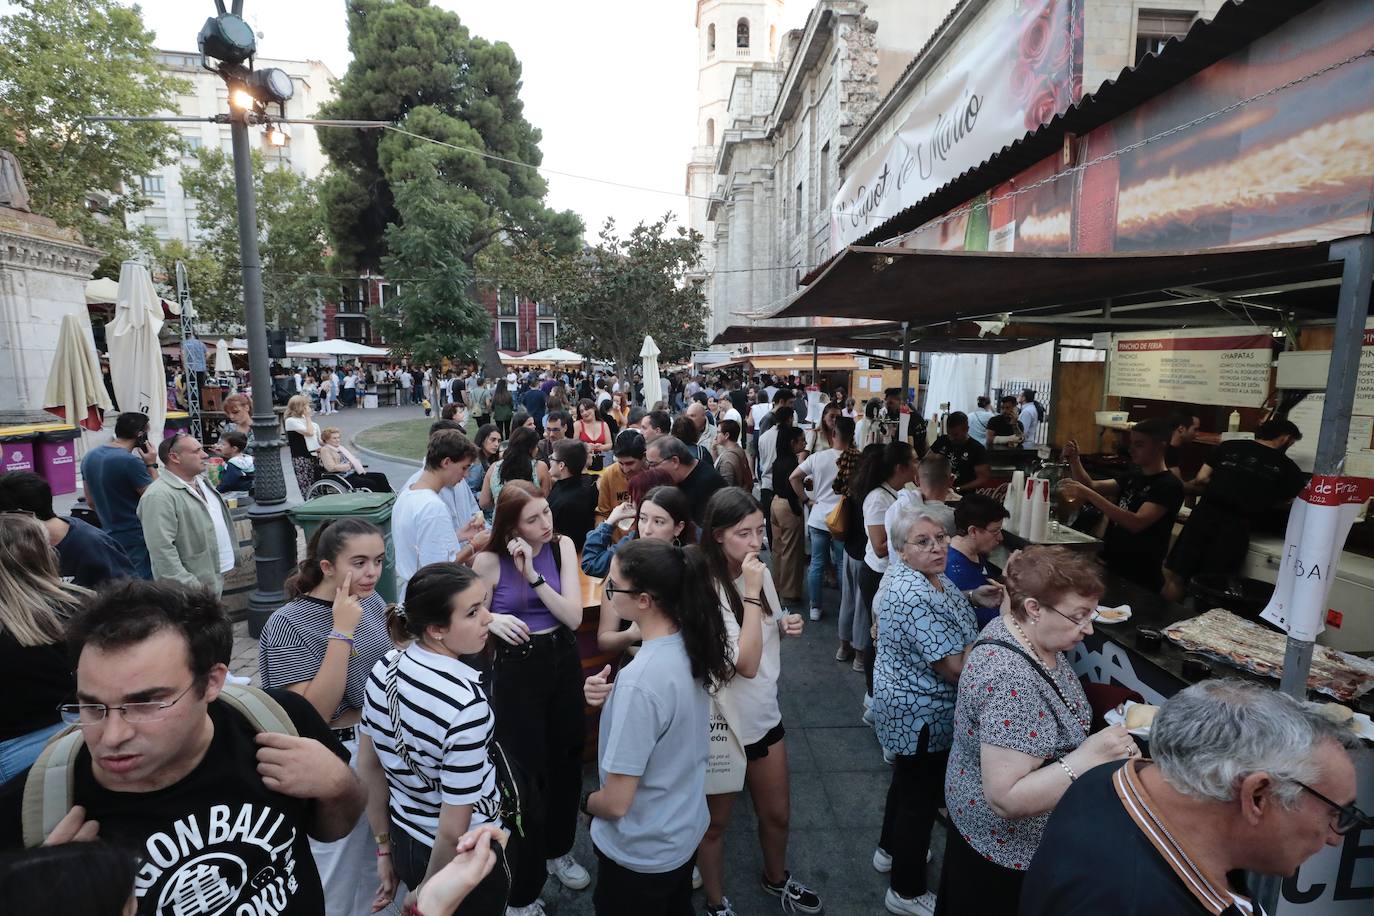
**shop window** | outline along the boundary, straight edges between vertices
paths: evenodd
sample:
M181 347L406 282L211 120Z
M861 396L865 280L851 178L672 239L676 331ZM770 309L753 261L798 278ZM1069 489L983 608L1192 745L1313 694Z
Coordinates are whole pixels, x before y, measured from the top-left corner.
M1181 10L1140 10L1138 14L1134 63L1137 64L1149 54L1158 54L1170 39L1181 39L1186 35L1197 16L1197 12Z
M737 24L737 38L736 43L738 49L748 49L750 46L750 28L748 18L741 18Z

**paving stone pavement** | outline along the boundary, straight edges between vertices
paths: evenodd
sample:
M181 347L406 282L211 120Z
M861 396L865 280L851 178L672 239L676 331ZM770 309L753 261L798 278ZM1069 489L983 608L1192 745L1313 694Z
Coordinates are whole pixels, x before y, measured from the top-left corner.
M820 893L828 916L857 916L882 913L886 878L872 870L871 859L878 837L891 770L884 762L873 731L861 722L864 676L835 660L837 590L826 588L823 620L808 623L802 637L783 641L780 699L790 765L791 819L789 865L794 875ZM745 792L735 809L726 842L727 892L739 916L777 912L781 902L760 889L762 863L752 806ZM325 418L349 437L372 425L422 414L419 408L386 408L375 410L353 409ZM592 916L591 889L570 892L551 878L542 895L549 916ZM257 642L248 636L246 624L237 624L232 669L236 674L257 680ZM415 466L368 457L370 469L385 472L395 488L401 486ZM594 873L594 855L585 826L579 830L574 856ZM932 843L934 854L929 877L934 888L943 851L943 828L937 825ZM596 768L589 764L583 772L587 789L596 787ZM699 891L694 899L704 913L704 902Z

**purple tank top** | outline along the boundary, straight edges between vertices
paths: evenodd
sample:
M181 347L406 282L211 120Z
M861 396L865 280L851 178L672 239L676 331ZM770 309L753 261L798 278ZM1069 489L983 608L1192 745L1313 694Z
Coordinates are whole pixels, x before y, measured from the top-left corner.
M492 598L490 609L492 613L510 614L524 621L532 633L551 629L561 625L527 581L516 569L510 556L500 555L500 577ZM546 545L533 558L534 570L544 577L555 591L561 592L561 577L558 567L556 547L558 540Z

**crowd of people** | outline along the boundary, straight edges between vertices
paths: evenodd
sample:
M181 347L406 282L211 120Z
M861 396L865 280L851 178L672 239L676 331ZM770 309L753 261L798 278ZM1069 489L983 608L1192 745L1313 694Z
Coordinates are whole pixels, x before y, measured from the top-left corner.
M1368 820L1356 807L1350 733L1277 691L1238 681L1206 681L1171 698L1154 721L1149 760L1123 726L1106 726L1069 662L1106 588L1095 560L1058 547L1029 547L992 566L1007 510L982 492L985 442L1032 433L1023 408L1008 435L995 416L951 414L929 451L918 423L902 424L900 392L859 406L838 390L812 417L788 380L671 378L661 403L644 405L638 379L549 373L490 384L478 374L405 371L392 379L405 390L447 380L422 465L397 491L390 522L395 568L388 572L386 534L368 521L347 517L319 526L259 639L259 689L231 676L232 626L218 596L234 555L229 507L204 475L207 451L185 433L150 446L143 415L121 414L113 441L85 458L86 491L102 527L54 515L51 493L36 475L0 474L0 657L22 686L0 726L0 847L18 850L0 863L0 901L67 912L358 914L402 906L405 913L540 916L547 882L590 894L601 916L686 916L700 887L707 916L735 916L725 863L748 835L729 830L741 793L748 791L762 866L759 883L787 912L822 913L822 893L790 869L791 774L779 687L784 647L837 603L835 658L865 678L863 714L893 769L871 864L888 879L883 906L894 914L1096 914L1144 900L1169 913L1256 913L1234 871L1283 874ZM375 487L303 391L288 404L287 428L305 443L302 483L323 469ZM1084 472L1084 501L1098 493L1110 523L1136 535L1160 520ZM586 677L576 635L590 601L599 601L596 647L613 661ZM1166 451L1149 427L1131 436L1146 484L1158 488ZM599 709L594 790L583 793L587 706ZM1146 573L1137 548L1108 540L1108 567ZM947 841L937 881L927 873L931 830L944 817ZM1230 458L1206 470L1221 525ZM573 855L580 831L589 832L594 862ZM389 574L400 601L388 607L377 590ZM243 428L220 436L242 450Z

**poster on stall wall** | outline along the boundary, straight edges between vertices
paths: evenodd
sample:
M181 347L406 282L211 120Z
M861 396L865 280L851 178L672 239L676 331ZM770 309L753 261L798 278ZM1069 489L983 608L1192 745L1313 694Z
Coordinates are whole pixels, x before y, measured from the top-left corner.
M1361 509L1374 493L1374 480L1358 477L1314 476L1292 506L1286 531L1284 550L1273 595L1261 616L1298 640L1311 641L1325 629L1326 604L1348 533Z
M1273 340L1268 332L1250 327L1230 327L1166 331L1150 331L1113 334L1108 385L1108 395L1233 407L1262 407L1269 391Z
M949 68L943 78L928 83L920 102L889 140L851 170L831 205L831 252L838 251L1065 110L1081 95L1083 30L1082 3L1071 0L1020 0L980 39L950 53L945 60ZM983 240L977 248L988 249L989 225L985 214L970 229ZM964 242L964 226L955 232L961 247Z

